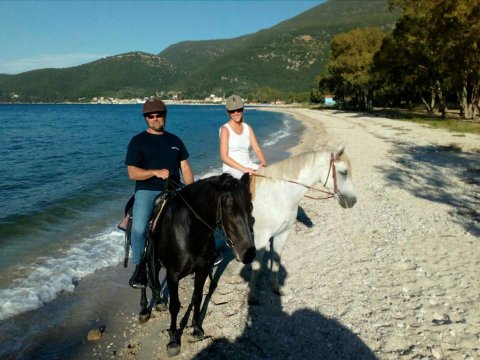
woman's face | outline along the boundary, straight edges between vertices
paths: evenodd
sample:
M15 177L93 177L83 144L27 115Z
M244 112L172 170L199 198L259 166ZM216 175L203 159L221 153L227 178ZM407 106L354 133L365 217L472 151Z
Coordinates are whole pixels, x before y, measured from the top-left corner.
M243 117L243 108L235 110L229 111L228 112L228 113L230 117L233 121L237 122L237 123L242 121Z

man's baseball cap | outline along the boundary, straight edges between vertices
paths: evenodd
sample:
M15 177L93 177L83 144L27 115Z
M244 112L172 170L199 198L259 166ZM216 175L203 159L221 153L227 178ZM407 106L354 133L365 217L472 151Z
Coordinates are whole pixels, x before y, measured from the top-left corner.
M147 115L146 114L158 112L159 113L164 113L167 111L165 103L160 99L158 98L151 98L145 102L143 106L143 115Z

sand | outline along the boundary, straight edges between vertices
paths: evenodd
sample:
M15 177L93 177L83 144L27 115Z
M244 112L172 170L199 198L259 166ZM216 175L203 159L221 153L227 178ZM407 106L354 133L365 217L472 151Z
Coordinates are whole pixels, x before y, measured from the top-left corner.
M358 201L353 209L343 209L333 200L315 200L304 198L300 204L298 220L283 251L281 281L285 296L279 297L269 291L266 269L260 282L262 298L261 306L247 306L249 270L228 257L217 270L219 284L204 306L206 340L194 341L191 336L190 320L183 319L182 350L177 359L480 359L480 292L479 269L480 225L479 218L480 136L455 134L415 124L355 113L286 108L270 108L266 110L289 112L303 122L307 129L301 142L291 150L293 154L343 144L351 160ZM139 325L136 315L138 296L124 300L132 302L132 313L111 311L116 320L106 324L105 333L98 341L89 342L77 357L132 359L166 359L169 319L169 312L154 312L148 324ZM182 319L190 300L192 278L182 280Z

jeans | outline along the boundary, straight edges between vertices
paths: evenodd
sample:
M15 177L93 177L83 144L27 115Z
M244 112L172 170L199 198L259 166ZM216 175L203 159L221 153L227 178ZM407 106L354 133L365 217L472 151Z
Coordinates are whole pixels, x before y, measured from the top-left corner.
M161 191L141 190L137 190L135 193L135 200L133 208L133 213L131 237L132 259L132 264L137 265L140 263L146 243L145 237L147 228L152 212L155 198L161 193Z

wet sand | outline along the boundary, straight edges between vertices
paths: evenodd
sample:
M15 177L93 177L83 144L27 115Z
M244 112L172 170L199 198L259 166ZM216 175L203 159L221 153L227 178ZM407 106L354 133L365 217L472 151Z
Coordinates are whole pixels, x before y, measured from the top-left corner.
M269 291L267 270L260 283L262 298L260 306L249 306L247 302L249 269L233 261L227 248L223 249L226 259L214 274L220 282L204 305L206 340L194 341L191 336L190 319L183 318L190 302L192 278L181 281L183 308L178 320L184 323L181 353L174 359L279 359L302 358L342 359L480 359L480 291L478 250L480 237L479 206L480 139L478 135L461 135L420 125L354 113L286 108L267 108L293 114L307 127L302 141L290 151L294 154L343 144L351 160L358 201L354 208L345 210L332 200L321 201L304 198L300 204L298 220L283 251L281 281L285 296L279 297ZM105 326L105 332L99 341L87 342L72 358L166 359L169 319L169 312L154 312L148 324L140 325L137 319L139 293L133 289L119 287L117 297L108 314L103 315L97 326ZM127 279L130 271L119 268ZM90 286L84 281L78 286Z

